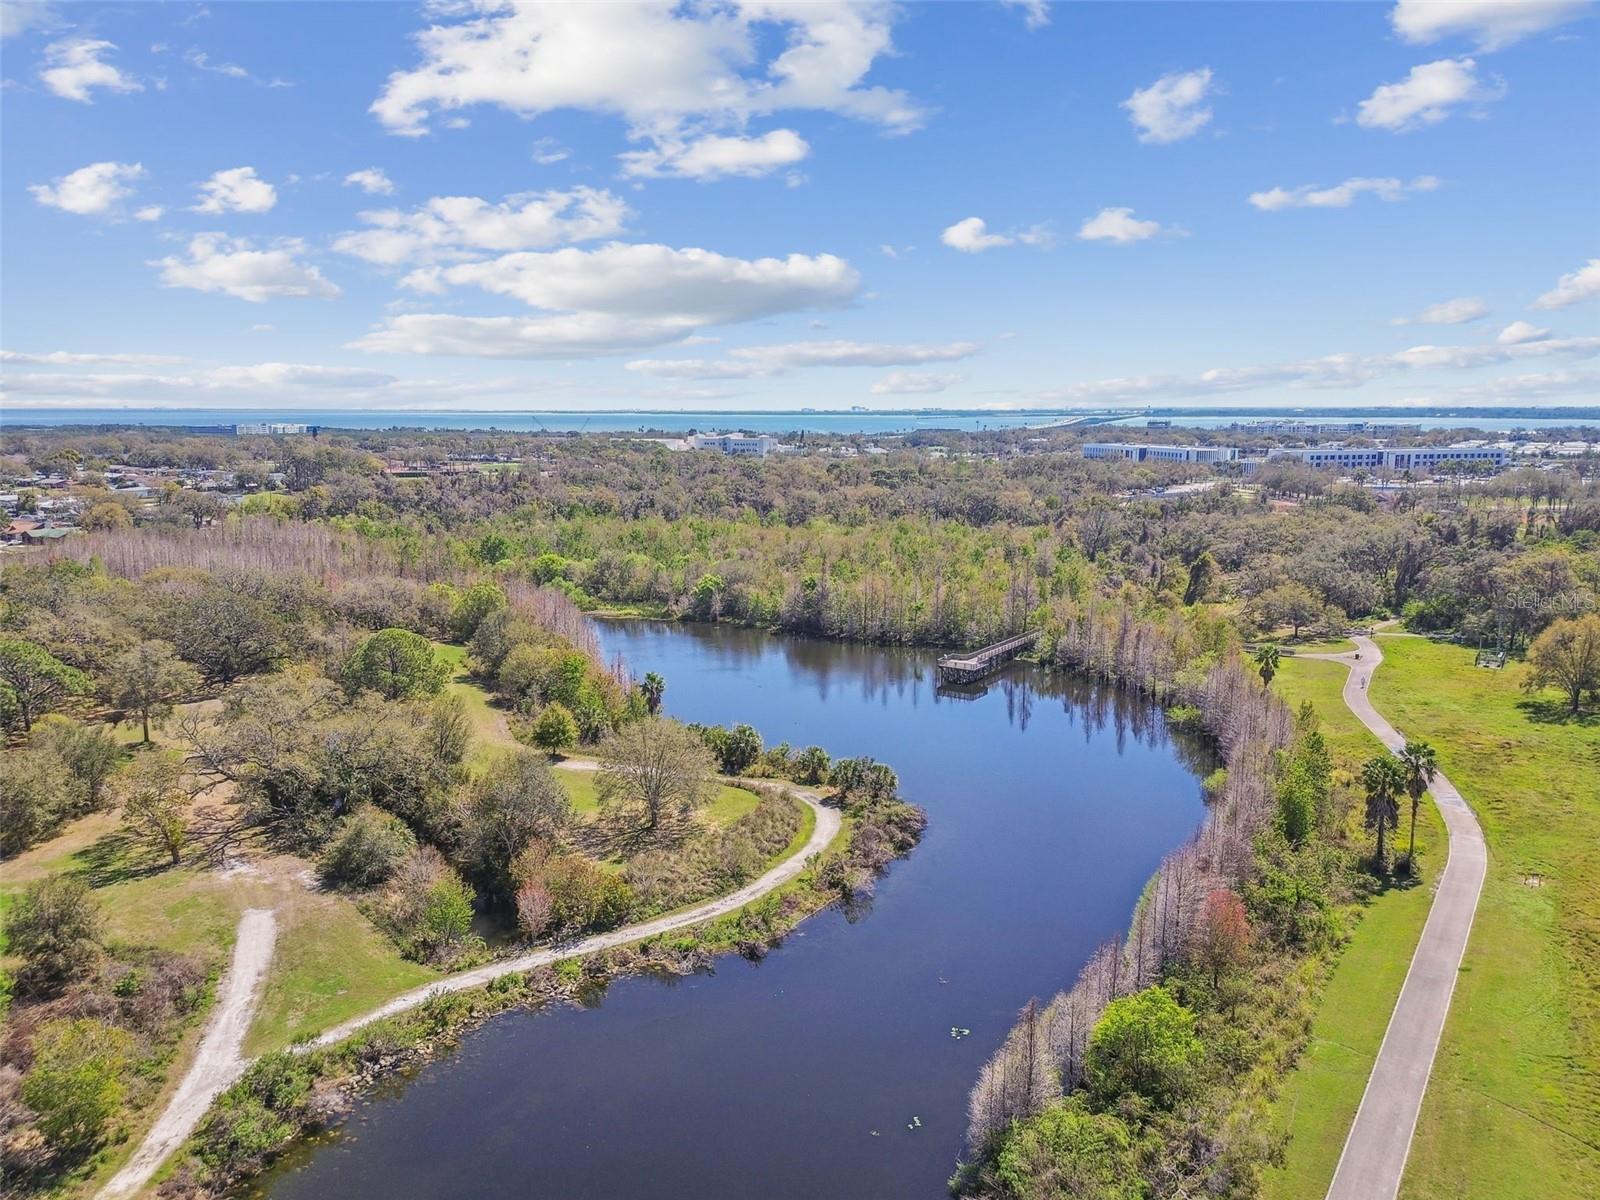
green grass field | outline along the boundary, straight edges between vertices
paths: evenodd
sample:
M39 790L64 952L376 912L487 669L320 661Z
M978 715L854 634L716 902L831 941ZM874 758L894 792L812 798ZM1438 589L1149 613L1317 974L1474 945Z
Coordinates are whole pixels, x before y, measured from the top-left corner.
M434 642L436 659L449 668L450 676L445 685L445 693L461 697L470 721L473 735L473 745L468 758L469 765L479 769L500 750L518 745L509 733L504 713L495 707L486 691L472 680L467 669L467 651L463 646L440 642Z
M758 802L758 796L744 789L725 784L720 786L710 804L703 810L703 814L711 823L720 828L731 824L754 809ZM595 771L563 767L556 763L556 774L572 803L574 811L582 818L590 817L599 810L599 799L595 785Z
M1290 1136L1283 1163L1265 1175L1263 1193L1272 1200L1315 1200L1326 1192L1431 905L1431 884L1443 867L1443 824L1430 802L1419 813L1417 842L1422 885L1389 887L1374 895L1361 909L1359 920L1326 980L1308 1044L1280 1091L1275 1107L1276 1125ZM1295 707L1308 700L1314 705L1338 770L1352 773L1382 746L1343 704L1341 693L1348 672L1341 663L1285 659L1275 680L1276 689Z
M1372 684L1373 701L1402 731L1434 743L1443 768L1477 812L1489 843L1489 871L1401 1190L1402 1200L1543 1200L1547 1197L1600 1196L1600 855L1600 720L1575 721L1562 717L1553 692L1530 698L1519 687L1526 668L1514 663L1500 673L1474 667L1472 650L1410 638L1382 640L1386 661Z

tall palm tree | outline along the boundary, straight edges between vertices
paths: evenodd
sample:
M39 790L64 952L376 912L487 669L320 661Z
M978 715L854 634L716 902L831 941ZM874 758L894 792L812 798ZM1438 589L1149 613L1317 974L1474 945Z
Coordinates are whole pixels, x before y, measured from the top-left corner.
M1281 654L1279 647L1274 644L1266 644L1261 646L1254 652L1253 660L1257 666L1264 684L1270 686L1280 664Z
M1410 838L1407 856L1408 869L1414 874L1415 827L1421 801L1437 772L1437 754L1429 743L1419 740L1407 740L1398 757L1405 775L1405 789L1410 798L1411 806Z
M1406 771L1399 759L1386 752L1373 757L1364 764L1361 777L1366 794L1365 820L1368 827L1376 831L1375 867L1380 871L1384 870L1386 830L1397 828L1399 813L1398 798L1406 789Z
M659 673L649 672L645 676L641 685L641 691L645 699L649 711L652 716L659 714L666 685L664 678Z

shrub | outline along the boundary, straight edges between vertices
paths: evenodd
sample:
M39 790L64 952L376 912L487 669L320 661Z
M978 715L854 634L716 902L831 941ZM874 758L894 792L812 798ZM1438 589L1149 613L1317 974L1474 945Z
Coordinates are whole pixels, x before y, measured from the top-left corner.
M369 804L358 809L341 823L334 839L320 860L320 870L324 881L353 888L369 888L385 883L394 875L406 858L417 849L417 841L409 827L400 819Z
M519 887L516 893L515 902L518 928L525 937L536 940L549 928L554 916L554 900L547 888L536 882L528 882Z
M172 865L177 865L188 839L187 812L189 797L183 786L183 756L177 751L158 751L143 756L121 777L117 791L121 802L124 827L134 839L167 854Z
M558 702L552 702L540 714L534 723L531 736L535 745L549 752L558 752L572 746L578 740L579 732L576 721L570 711Z
M792 777L798 782L807 784L818 785L823 783L827 776L830 760L828 753L820 746L808 746L797 754L791 762Z
M107 1122L120 1106L124 1092L123 1076L133 1051L133 1038L128 1032L94 1019L52 1020L42 1025L32 1038L33 1064L22 1082L22 1098L37 1115L39 1128L53 1144L70 1152L83 1152L101 1141Z
M6 924L10 952L24 959L23 977L32 985L58 986L85 973L97 957L100 946L100 918L88 885L77 877L57 873L36 881L27 888L10 914Z
M624 880L579 855L552 856L543 867L542 882L551 897L551 911L555 926L567 934L586 930L605 931L621 925L627 918L635 902L634 893Z
M200 1160L224 1176L258 1165L299 1133L306 1122L312 1082L312 1065L302 1056L279 1052L264 1056L248 1069L244 1076L217 1099L196 1136Z
M474 892L431 846L420 846L403 861L378 905L378 916L410 958L447 963L470 947Z
M57 755L41 750L9 751L0 756L0 856L13 855L51 834L66 818L72 807L73 781L69 770Z
M1178 1003L1164 986L1155 986L1110 1002L1092 1031L1085 1059L1085 1073L1091 1095L1101 1107L1109 1107L1128 1094L1137 1095L1162 1108L1169 1108L1187 1093L1202 1047L1194 1031L1194 1014Z
M1076 1098L1051 1106L1037 1116L1018 1123L1006 1135L993 1170L1007 1197L1072 1197L1076 1200L1140 1200L1145 1195L1129 1131L1121 1121L1110 1115L1088 1113Z
M463 836L467 853L481 883L496 893L503 902L513 900L515 889L511 874L512 863L533 841L554 842L564 834L572 820L571 801L546 761L531 751L517 749L498 758L474 785L465 809Z
M474 896L473 890L452 870L446 869L427 891L417 927L413 937L414 943L424 956L438 960L447 960L458 954L470 938Z
M494 611L507 607L507 598L503 589L492 581L480 580L461 592L456 598L450 617L450 629L455 640L464 643L470 640L485 617Z
M87 726L53 713L37 722L29 745L58 756L71 774L78 797L73 811L91 811L101 806L107 781L117 769L123 759L123 750L105 726Z

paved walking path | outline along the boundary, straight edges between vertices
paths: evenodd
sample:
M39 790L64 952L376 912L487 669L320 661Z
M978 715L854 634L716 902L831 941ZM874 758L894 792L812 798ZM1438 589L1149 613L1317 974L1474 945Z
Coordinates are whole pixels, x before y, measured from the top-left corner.
M240 1054L271 958L276 929L273 911L252 909L241 918L231 967L220 985L217 1009L212 1015L195 1060L168 1105L135 1154L99 1194L98 1200L115 1200L133 1195L147 1184L161 1164L197 1127L213 1100L244 1073L251 1063ZM818 792L791 786L789 790L815 812L815 827L804 846L743 888L688 909L563 946L547 948L440 979L403 994L373 1010L329 1030L311 1042L293 1048L299 1052L335 1044L368 1024L417 1007L434 995L474 989L500 977L645 939L732 913L802 874L811 858L825 848L841 830L841 811L824 805ZM594 764L567 763L582 770Z
M1478 821L1455 787L1440 773L1429 787L1448 831L1449 853L1427 920L1331 1184L1326 1200L1393 1200L1397 1193L1472 924L1486 870L1486 847ZM1369 637L1354 636L1358 652L1299 656L1341 662L1351 667L1342 698L1350 709L1389 749L1398 751L1406 741L1370 703L1367 688L1383 654Z
M271 909L251 909L242 913L230 966L220 984L217 1002L194 1060L166 1108L135 1153L99 1193L102 1200L133 1195L145 1186L166 1157L188 1137L217 1095L237 1080L249 1064L240 1054L273 953L277 922Z

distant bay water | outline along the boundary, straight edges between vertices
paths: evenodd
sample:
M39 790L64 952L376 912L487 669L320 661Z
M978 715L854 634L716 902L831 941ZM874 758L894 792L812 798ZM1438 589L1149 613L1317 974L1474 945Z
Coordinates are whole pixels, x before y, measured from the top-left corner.
M1580 426L1600 427L1600 408L1570 409L1555 417L1466 410L1422 416L1407 410L1319 410L1241 412L1151 410L1134 413L1086 413L1060 410L996 411L957 410L722 412L597 411L447 412L340 410L89 408L32 409L10 405L0 411L0 427L106 425L180 427L229 433L236 422L289 421L343 429L387 429L396 428L571 432L620 434L650 431L681 434L691 431L742 430L779 435L806 433L881 435L938 429L975 431L1090 423L1115 428L1142 427L1148 419L1170 420L1174 426L1213 429L1256 420L1387 421L1433 428L1468 428L1490 431Z

